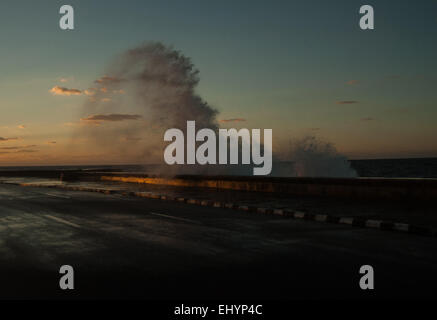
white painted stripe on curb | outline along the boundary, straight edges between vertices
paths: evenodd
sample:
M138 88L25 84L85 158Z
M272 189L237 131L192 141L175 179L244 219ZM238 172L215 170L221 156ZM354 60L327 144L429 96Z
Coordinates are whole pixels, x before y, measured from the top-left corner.
M401 223L394 223L393 228L393 230L401 231L406 232L410 231L409 230L409 224Z
M284 213L283 209L274 209L273 212L273 214L278 215L283 215Z
M352 225L353 223L354 218L348 217L342 217L341 219L340 217L339 223L341 224L345 224Z
M42 187L51 188L53 187L62 189L75 191L98 192L109 194L114 192L116 193L121 190L90 188L77 186L57 185L45 185L7 182L0 181L0 183L7 184L34 187ZM293 216L296 218L305 218L306 213L287 209L256 208L256 212L263 213L272 212L275 214ZM158 195L147 192L128 192L121 195L134 195L140 197L168 200L175 200L186 203L187 199L181 197L177 198L170 197L163 195ZM238 204L230 203L224 203L209 201L208 205L212 204L215 207L222 207L247 211L249 211L249 206L239 206ZM405 223L389 223L393 227L388 229L405 232L410 232L411 226ZM365 226L371 228L376 228L381 229L381 225L386 222L380 220L365 220ZM80 226L60 218L49 215L44 215L45 217L77 228L81 228ZM353 225L354 218L350 217L341 217L338 221L338 223L343 224ZM314 215L314 221L327 222L329 215ZM51 194L46 193L46 195L64 198L70 198L70 197ZM195 200L191 203L198 203L206 206L205 201ZM178 218L180 220L184 220L193 223L199 223L199 222L187 219ZM437 236L437 232L430 230L432 235ZM167 217L176 219L177 217L167 216ZM154 215L166 216L167 215L157 214Z
M379 229L381 227L382 221L380 220L368 220L365 222L365 226L369 228L377 228Z
M134 195L138 197L143 197L143 194L140 192L135 192Z
M322 222L326 222L328 217L329 216L325 215L317 214L315 217L315 221Z
M305 217L305 213L304 212L296 211L294 213L294 218L303 219Z

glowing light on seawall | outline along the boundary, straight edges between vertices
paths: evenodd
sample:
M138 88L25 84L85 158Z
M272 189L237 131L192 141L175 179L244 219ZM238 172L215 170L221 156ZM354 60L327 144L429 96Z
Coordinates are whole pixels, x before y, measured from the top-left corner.
M407 198L428 200L437 197L437 180L432 179L428 180L373 178L374 179L338 178L295 178L243 177L235 177L215 178L203 176L197 176L194 178L149 178L130 176L108 176L99 177L104 181L112 181L133 183L187 187L209 188L231 190L253 191L260 192L278 192L296 195L319 196L362 197L366 199L370 197L384 199L403 199Z

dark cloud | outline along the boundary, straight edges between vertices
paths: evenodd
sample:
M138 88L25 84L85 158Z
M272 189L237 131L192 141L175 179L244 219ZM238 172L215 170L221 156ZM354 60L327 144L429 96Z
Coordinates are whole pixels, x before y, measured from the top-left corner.
M33 153L38 152L38 150L24 149L16 151L16 153Z
M33 148L38 146L36 145L26 145L22 146L16 146L0 147L0 154L5 154L24 153L29 153L38 152L38 150L30 149L28 148Z
M81 118L82 121L115 121L134 120L138 120L142 118L142 116L141 115L133 114L134 115L126 114L110 114L106 115L102 114L96 114L98 115L93 115L89 116L86 118Z
M5 141L18 140L18 138L14 137L16 138L8 138L0 137L0 142Z
M360 119L362 120L360 121L371 121L375 119L371 117L365 117Z
M232 119L223 119L219 121L225 123L232 122L243 122L247 120L243 118L234 118Z
M12 146L4 147L0 147L0 150L20 150L24 149L33 148L37 146L38 145L27 145L23 146Z
M95 83L100 84L117 83L124 81L124 79L116 77L113 77L105 75L105 76L102 77L96 80L95 79Z
M335 103L343 105L344 104L355 104L359 103L358 101L350 100L347 100L343 101L338 101Z
M16 150L20 149L20 147L0 147L0 150Z

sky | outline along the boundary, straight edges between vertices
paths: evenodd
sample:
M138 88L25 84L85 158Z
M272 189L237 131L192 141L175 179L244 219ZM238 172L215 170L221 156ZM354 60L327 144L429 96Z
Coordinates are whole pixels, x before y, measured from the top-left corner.
M437 157L437 40L437 1L357 1L353 0L335 1L264 1L252 0L192 1L132 1L36 1L5 0L0 3L0 165L45 165L123 163L132 160L111 155L110 149L101 150L85 136L78 136L75 132L83 125L84 107L91 96L85 92L107 73L108 67L116 56L147 41L158 41L173 47L189 57L200 72L200 81L196 92L219 112L218 119L224 127L273 129L274 144L309 135L331 143L343 154L352 159L381 158ZM375 12L375 30L362 31L359 27L359 7L364 4L373 5ZM75 30L64 31L59 28L59 8L66 3L74 7L75 14Z

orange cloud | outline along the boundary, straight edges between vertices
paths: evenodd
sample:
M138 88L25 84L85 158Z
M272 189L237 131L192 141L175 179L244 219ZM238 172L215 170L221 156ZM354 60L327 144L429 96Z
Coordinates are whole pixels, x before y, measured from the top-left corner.
M359 81L357 80L349 80L351 81L347 81L346 84L351 85L355 85L359 83Z
M92 115L86 118L81 118L81 121L115 121L134 120L138 120L142 118L142 116L141 115L117 114L109 114L107 115L100 114L96 115Z
M82 94L81 90L75 89L70 89L63 87L58 86L54 86L49 92L50 92L54 95L62 95L67 96L76 95L80 95Z

